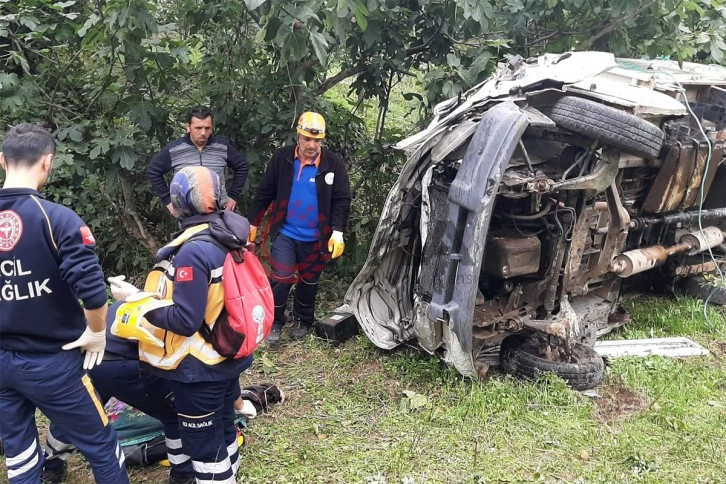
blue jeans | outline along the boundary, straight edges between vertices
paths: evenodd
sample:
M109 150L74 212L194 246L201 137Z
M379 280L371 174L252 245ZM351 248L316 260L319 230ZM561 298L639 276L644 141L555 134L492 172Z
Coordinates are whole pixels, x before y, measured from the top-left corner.
M0 436L5 447L8 477L11 484L30 483L35 484L39 482L44 459L38 436L35 419L36 408L41 410L83 454L91 466L96 482L112 484L129 484L122 452L115 432L109 424L101 403L88 376L82 368L83 357L80 351L74 350L50 354L28 353L0 349Z
M320 242L301 242L279 233L272 242L270 259L271 273L269 277L274 299L275 308L274 327L281 328L286 322L287 301L291 288L295 285L293 308L293 318L299 320L304 324L310 326L315 322L315 303L319 280L326 263L330 258L330 254L326 248L322 248Z

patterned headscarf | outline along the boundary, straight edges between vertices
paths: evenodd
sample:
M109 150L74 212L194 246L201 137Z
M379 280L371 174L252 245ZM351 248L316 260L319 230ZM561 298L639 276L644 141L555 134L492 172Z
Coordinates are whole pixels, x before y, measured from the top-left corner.
M201 166L191 166L182 169L174 175L170 187L170 193L172 206L175 212L182 218L203 214L212 213L220 209L219 203L220 195L220 184L218 175L208 168Z

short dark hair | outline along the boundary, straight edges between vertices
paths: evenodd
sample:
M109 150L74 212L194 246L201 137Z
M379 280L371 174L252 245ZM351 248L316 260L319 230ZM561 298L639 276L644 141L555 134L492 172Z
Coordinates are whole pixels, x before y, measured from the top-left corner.
M28 123L23 123L10 128L5 134L3 140L2 149L3 155L8 165L31 167L37 163L43 156L56 153L56 144L51 134L45 129L37 125Z
M190 109L187 115L186 122L187 124L191 124L192 118L196 118L202 120L203 120L211 116L213 121L213 112L208 106L199 105Z

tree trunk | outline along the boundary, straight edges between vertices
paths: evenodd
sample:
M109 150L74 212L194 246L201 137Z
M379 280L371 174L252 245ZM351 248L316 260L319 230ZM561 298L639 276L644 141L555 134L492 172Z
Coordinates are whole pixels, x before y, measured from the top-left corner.
M124 174L120 174L119 178L121 186L123 199L123 207L117 211L121 216L121 220L124 227L140 244L149 250L152 254L156 254L161 246L159 242L146 228L135 207L135 197L131 183Z

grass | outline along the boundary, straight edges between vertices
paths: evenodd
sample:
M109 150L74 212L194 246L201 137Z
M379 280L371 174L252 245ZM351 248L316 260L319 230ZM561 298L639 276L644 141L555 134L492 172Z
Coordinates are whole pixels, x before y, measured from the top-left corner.
M284 389L289 399L250 423L245 435L248 444L241 449L242 467L239 480L250 483L470 483L515 482L619 483L724 482L726 471L726 343L726 313L717 307L709 310L710 323L703 318L702 303L693 299L672 300L640 298L625 302L633 318L630 325L608 338L629 338L686 335L711 349L711 356L674 360L657 357L612 359L605 380L593 398L571 390L552 375L532 384L520 381L492 369L485 381L466 380L434 358L410 347L384 353L361 335L336 348L316 339L284 344L279 350L260 349L254 368L242 376L242 384L272 381ZM162 483L167 471L156 467L130 470L133 483ZM73 456L70 483L83 484L93 481L81 457Z

